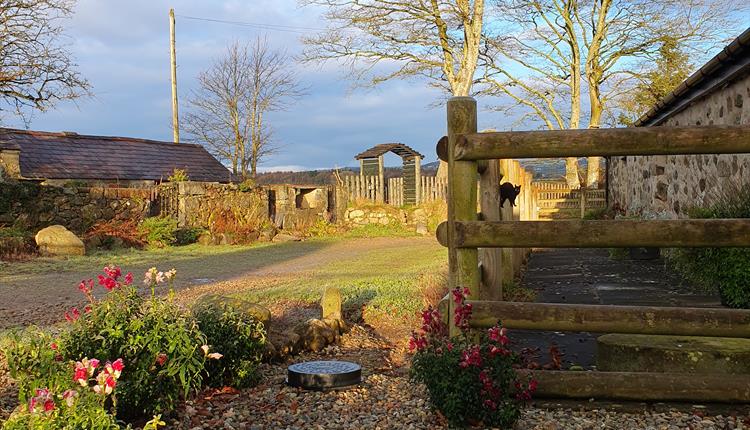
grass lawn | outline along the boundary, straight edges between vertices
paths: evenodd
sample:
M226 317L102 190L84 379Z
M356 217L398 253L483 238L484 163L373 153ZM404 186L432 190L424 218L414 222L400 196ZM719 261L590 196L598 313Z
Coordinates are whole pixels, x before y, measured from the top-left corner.
M106 264L117 264L125 271L132 271L140 285L141 274L154 265L162 270L177 268L176 288L187 302L204 293L235 294L267 305L277 305L287 302L317 303L328 286L339 287L343 294L346 308L356 317L361 309L365 316L389 315L401 318L410 317L424 307L425 297L433 300L442 290L442 275L447 259L447 251L432 238L412 237L373 237L367 238L329 237L310 239L302 242L268 243L245 246L206 246L196 245L159 249L100 252L85 256L62 259L40 258L24 262L0 263L0 315L4 320L0 327L27 323L38 314L41 321L53 320L82 299L76 287L81 280L95 277Z
M447 261L447 251L434 241L423 241L405 246L374 250L328 262L313 270L304 277L283 278L259 288L249 289L236 295L261 303L282 300L293 300L312 303L319 301L325 288L330 286L340 288L344 299L344 307L350 309L360 309L364 306L370 314L386 314L398 317L407 317L413 315L425 306L425 300L436 294L434 290L441 290L440 284L443 280L443 271Z

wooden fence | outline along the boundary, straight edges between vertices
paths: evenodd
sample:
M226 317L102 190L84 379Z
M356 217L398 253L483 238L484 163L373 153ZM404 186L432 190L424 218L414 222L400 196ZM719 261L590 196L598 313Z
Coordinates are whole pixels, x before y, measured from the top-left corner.
M531 184L538 203L539 219L560 219L583 218L587 211L606 208L607 204L606 197L606 190L600 189L590 189L570 188L566 182L556 181L536 181Z
M342 177L343 183L342 187L349 197L350 200L368 200L400 207L407 204L405 197L403 177L388 178L384 187L381 188L378 176L357 176L346 176ZM419 187L417 187L418 203L427 202L437 200L447 200L447 179L439 178L431 176L421 176Z
M438 155L449 164L448 220L440 225L437 232L438 241L449 249L449 287L469 288L473 312L472 327L488 327L500 321L508 328L559 331L583 331L645 334L750 337L750 310L506 302L491 298L487 287L502 288L489 282L498 278L500 267L481 249L507 247L632 247L655 246L680 247L750 247L750 219L652 220L573 220L544 222L499 220L491 203L498 198L492 171L484 160L507 158L543 158L577 156L672 155L718 153L750 153L750 127L734 126L670 127L477 133L476 101L469 97L455 97L448 101L448 136L438 143ZM714 375L599 371L581 372L540 370L531 372L539 382L537 397L603 398L627 400L750 402L750 374ZM480 173L481 216L477 215L476 172ZM455 302L448 299L449 315L453 315ZM451 318L450 332L454 336L458 331Z

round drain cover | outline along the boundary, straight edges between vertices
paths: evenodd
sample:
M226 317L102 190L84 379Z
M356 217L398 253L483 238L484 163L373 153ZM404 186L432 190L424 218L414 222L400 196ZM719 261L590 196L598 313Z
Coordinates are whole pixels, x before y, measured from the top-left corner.
M358 384L361 382L361 366L355 363L344 361L310 361L295 364L288 366L287 383L289 386L317 390L340 388Z

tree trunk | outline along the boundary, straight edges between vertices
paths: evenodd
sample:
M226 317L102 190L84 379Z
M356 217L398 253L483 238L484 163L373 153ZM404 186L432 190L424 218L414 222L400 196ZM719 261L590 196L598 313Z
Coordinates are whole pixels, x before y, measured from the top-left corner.
M602 157L587 157L587 178L586 183L588 188L598 188L600 184L601 172L601 163ZM590 90L591 118L589 125L589 128L599 128L603 109L600 98L599 88L594 86L594 90Z

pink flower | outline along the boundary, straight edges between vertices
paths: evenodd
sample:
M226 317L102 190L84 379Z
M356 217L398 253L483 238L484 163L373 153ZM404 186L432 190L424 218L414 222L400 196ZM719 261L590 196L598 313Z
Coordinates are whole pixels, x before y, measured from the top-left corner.
M164 272L164 277L165 277L167 281L171 281L175 278L176 274L176 269L172 268L172 269L165 273Z
M88 385L88 370L84 367L79 367L79 363L77 363L76 368L74 372L73 380L79 384L84 387Z
M497 409L497 405L494 401L490 399L486 399L483 404L487 408L494 411L495 410Z
M209 353L207 356L207 358L212 359L219 359L223 357L223 355L217 352L213 352L215 353Z
M62 399L66 402L67 407L72 407L75 402L75 398L78 396L78 392L70 389L65 391L62 395Z
M462 352L462 358L459 363L460 367L465 368L472 366L481 366L482 362L480 347L478 346L474 346Z
M111 265L107 266L105 266L103 270L106 275L110 278L116 281L121 275L121 269L118 267Z
M120 358L111 364L111 365L115 378L119 378L123 369L124 369L124 364L122 358Z

